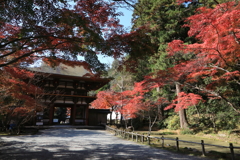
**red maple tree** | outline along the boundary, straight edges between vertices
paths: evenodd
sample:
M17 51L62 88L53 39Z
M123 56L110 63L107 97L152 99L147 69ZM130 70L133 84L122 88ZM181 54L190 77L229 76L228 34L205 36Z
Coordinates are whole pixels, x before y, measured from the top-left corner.
M240 22L237 15L240 13L240 6L238 2L229 2L220 4L213 8L202 7L197 10L196 14L187 19L188 24L183 27L190 27L189 36L196 37L197 42L193 44L186 44L180 40L175 40L168 44L168 59L172 61L172 66L164 70L159 70L145 77L145 81L143 84L146 88L152 89L165 86L166 85L176 85L176 90L177 98L173 100L171 104L165 109L175 108L176 111L181 111L202 101L200 94L204 94L210 98L217 98L222 99L228 103L235 111L239 112L239 108L236 102L237 95L239 95L234 86L239 87L239 66L240 32L239 28ZM198 93L181 92L182 87L191 89L198 90ZM181 116L185 114L179 112ZM186 58L178 58L180 57L188 57Z
M186 76L186 84L190 84L193 88L197 89L210 95L225 100L235 111L239 112L238 105L231 101L232 95L236 90L230 86L234 84L240 86L239 76L240 77L239 67L240 49L240 32L239 27L240 23L238 16L240 13L240 4L237 2L228 2L217 5L214 9L203 7L198 9L196 14L186 19L189 23L185 26L190 28L189 36L195 36L199 42L192 44L185 44L179 40L172 41L169 45L169 52L171 56L179 52L186 54L192 53L195 54L195 58L185 62L177 64L174 68L178 71L179 75L183 74L179 70L184 70L188 72ZM198 85L199 80L203 80L209 77L209 82L205 85ZM221 90L220 87L225 87L226 89Z
M40 96L42 91L36 86L27 82L26 79L30 79L34 77L33 73L26 70L26 67L33 64L38 61L42 61L51 66L58 66L60 63L71 66L80 65L89 68L89 65L82 61L78 60L78 56L84 56L90 54L102 54L111 55L111 42L107 40L113 35L121 32L122 26L117 18L121 13L116 12L115 4L100 0L80 0L71 5L67 0L45 0L41 1L35 0L29 0L21 1L13 0L11 1L0 1L0 8L1 12L0 17L1 20L0 25L0 71L3 77L0 84L1 94L5 95L12 98L14 102L22 102L17 104L12 104L8 103L8 106L12 105L17 106L16 111L22 108L25 113L32 111L36 101L33 96L37 90ZM2 113L5 112L2 105L7 106L6 98L1 101L1 107ZM121 53L116 51L115 55Z
M41 99L45 93L42 89L34 85L34 83L39 82L41 79L36 78L34 73L30 71L17 67L11 67L7 66L0 70L1 74L0 90L0 104L1 108L0 113L4 117L2 120L3 125L6 126L11 123L12 120L15 120L14 124L18 127L27 122L35 116L36 112L41 111L46 107L41 101Z
M1 51L0 58L0 67L6 66L14 63L22 64L30 64L39 59L46 60L51 58L51 62L57 62L60 58L63 64L63 62L67 63L68 60L77 60L77 56L83 56L90 53L100 54L109 54L108 51L110 45L107 40L114 34L118 33L121 27L117 18L120 13L116 12L116 8L113 3L109 3L101 0L81 0L75 3L73 7L69 7L69 3L66 1L56 1L58 0L51 1L45 0L45 2L28 0L20 3L17 1L2 1L1 3L2 17L4 17L0 23L0 31L1 43L0 47Z

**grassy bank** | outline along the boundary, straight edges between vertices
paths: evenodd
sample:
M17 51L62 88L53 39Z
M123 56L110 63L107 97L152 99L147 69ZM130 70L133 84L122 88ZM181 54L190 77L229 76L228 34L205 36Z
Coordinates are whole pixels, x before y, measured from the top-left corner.
M150 146L158 148L162 148L173 152L177 152L181 154L185 154L198 156L202 156L202 148L201 144L197 144L197 143L201 143L201 140L203 140L204 144L217 145L215 146L211 146L205 145L206 156L208 158L214 159L217 160L227 160L231 159L230 148L218 147L217 146L222 146L229 147L229 143L233 143L234 148L235 147L240 147L240 137L238 137L238 135L233 134L229 132L221 132L218 134L206 134L200 133L195 135L191 134L181 134L181 131L177 130L160 130L158 131L152 131L151 134L152 137L160 137L164 136L164 138L174 139L172 140L164 140L164 147L162 147L162 141L158 139L152 139L150 143ZM191 143L183 142L179 141L179 151L176 150L176 142L175 140L177 136L179 140L181 140L193 142L198 142L196 143ZM235 160L236 160L240 159L240 149L234 149L235 156ZM136 130L138 131L134 131L135 133L147 135L149 131ZM148 144L146 141L144 144Z

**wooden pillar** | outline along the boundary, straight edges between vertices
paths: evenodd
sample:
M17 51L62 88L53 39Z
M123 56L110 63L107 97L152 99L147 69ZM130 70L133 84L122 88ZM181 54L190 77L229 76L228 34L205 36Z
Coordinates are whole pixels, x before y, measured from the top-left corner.
M85 125L89 125L89 120L88 122L89 114L89 103L85 108L85 112L86 118Z
M52 125L53 124L54 110L54 103L52 103L48 106L50 107L49 112L49 125Z
M76 108L77 104L75 102L71 110L71 124L74 125L75 124L76 112Z
M37 114L37 112L35 110L35 117L31 119L31 123L32 125L36 125L37 120L36 122Z

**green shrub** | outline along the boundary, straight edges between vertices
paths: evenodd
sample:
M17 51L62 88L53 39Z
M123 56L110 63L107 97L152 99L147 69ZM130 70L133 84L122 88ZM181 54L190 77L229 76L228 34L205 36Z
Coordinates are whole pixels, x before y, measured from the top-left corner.
M190 107L187 109L188 121L191 125L191 128L194 129L195 133L198 132L203 132L204 134L217 133L218 131L227 130L232 130L237 129L239 124L240 124L240 116L234 111L221 101L217 100L211 101L209 99L209 103L199 105L194 107Z
M191 135L195 134L193 130L187 129L182 129L180 132L181 135L190 134Z
M157 121L155 126L159 129L163 129L166 128L166 123L165 125L164 121Z
M165 120L165 125L166 125L168 129L175 130L180 128L180 120L178 115L174 115L169 117Z
M214 128L205 128L203 131L204 134L209 134L214 133L215 134L216 133L216 129Z
M240 121L239 120L239 116L235 114L230 112L231 113L227 112L220 112L216 115L216 119L215 123L218 129L221 130L231 130L237 128L237 123L238 125Z

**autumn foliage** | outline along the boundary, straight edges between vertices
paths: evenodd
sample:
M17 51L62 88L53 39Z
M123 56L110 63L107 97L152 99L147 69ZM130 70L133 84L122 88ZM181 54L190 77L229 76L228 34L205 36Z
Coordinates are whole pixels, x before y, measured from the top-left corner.
M201 96L196 94L191 93L187 94L183 92L180 92L176 98L177 99L174 99L170 105L165 108L165 110L167 110L173 108L174 108L176 112L177 112L183 109L187 109L189 106L193 106L198 104L199 102L203 100Z
M65 60L65 64L69 60L79 61L77 56L84 56L88 54L96 54L100 53L109 55L109 45L107 40L114 34L118 33L121 26L117 18L120 13L116 12L116 8L113 3L109 3L101 0L81 0L76 3L70 4L66 0L60 1L56 0L50 1L46 0L42 1L34 1L28 0L21 2L15 1L2 1L0 7L2 11L1 13L0 32L1 41L0 67L6 66L10 64L14 64L29 65L40 59L44 61L50 59L49 62L53 63L59 60Z
M141 110L147 110L147 107L151 108L153 101L147 100L146 93L156 88L162 88L167 85L172 86L176 84L185 89L169 102L165 99L161 103L167 104L166 110L174 108L177 112L188 107L198 105L200 101L203 103L208 99L217 99L225 101L231 108L237 112L240 112L239 103L236 99L239 94L238 90L240 83L239 79L240 77L239 67L240 53L240 29L239 31L240 22L239 18L240 12L240 4L237 2L229 2L225 3L219 4L214 8L201 7L196 10L196 14L186 19L186 24L182 27L188 27L189 29L188 35L196 39L195 43L191 44L188 44L180 40L174 40L168 44L167 54L166 58L172 63L165 70L158 70L146 76L144 81L135 84L137 84L132 91L124 91L121 93L117 93L117 99L113 98L115 105L122 105L121 112L125 115L136 115ZM115 98L115 94L111 96ZM156 101L155 105L159 105Z
M86 56L94 54L101 54L110 55L110 44L108 40L112 35L121 33L122 24L121 26L117 17L122 13L117 13L115 3L99 0L82 0L70 2L66 0L42 0L44 1L32 0L19 1L17 0L8 0L0 2L0 64L1 79L0 86L1 99L0 103L1 107L1 113L4 115L10 107L15 110L14 112L24 116L31 112L36 112L36 107L40 107L41 103L36 103L36 99L35 95L40 95L44 92L28 80L36 79L34 73L26 70L27 67L32 66L37 62L44 62L48 65L53 67L62 64L70 66L83 66L88 69L91 67L98 67L93 64L89 64L79 59L79 56ZM119 51L114 54L121 54Z
M198 9L196 14L187 19L188 24L184 26L190 28L188 36L195 36L198 42L193 44L185 44L179 40L172 41L169 45L169 56L173 56L177 53L188 54L194 54L194 58L187 61L178 62L174 67L177 72L177 76L181 76L184 72L188 72L185 77L185 82L183 83L190 85L190 87L197 89L211 96L222 99L229 103L234 110L239 111L239 106L230 100L235 97L228 93L234 93L235 89L233 86L239 87L239 61L240 53L239 55L240 43L240 32L239 28L240 22L237 15L240 13L240 7L239 3L233 2L229 2L227 3L219 4L213 9L203 7ZM199 84L200 80L208 79L208 81L205 85Z
M0 102L1 107L0 114L6 118L1 120L4 125L11 123L9 122L14 119L17 126L21 125L25 123L33 117L36 113L36 111L42 111L43 108L44 110L45 105L41 103L41 98L44 94L44 91L40 88L34 85L35 82L40 81L40 80L36 78L34 73L30 71L17 67L4 67L1 71L1 75L0 90L1 88L0 97L1 95Z
M123 92L105 91L100 91L97 95L97 99L91 103L91 105L93 108L104 109L110 109L113 111L119 112L126 118L131 118L136 117L137 114L139 110L140 110L143 108L142 103L143 96L142 95L144 91L141 89L139 90L130 91L128 90Z
M160 21L157 17L146 15L145 20L141 22L141 14L136 14L135 21L140 21L130 33L125 32L116 17L122 14L117 12L115 4L100 0L80 0L70 8L66 0L60 1L56 0L50 1L44 0L45 3L27 0L21 3L14 0L0 2L1 15L0 30L0 65L2 76L1 86L2 90L1 94L10 96L22 102L21 106L33 106L34 99L30 95L34 94L33 91L38 90L36 86L28 84L24 80L34 77L33 73L20 68L40 60L52 66L62 63L70 66L81 65L89 67L85 62L78 60L78 56L85 56L93 54L103 54L117 58L126 54L130 57L123 64L132 74L137 72L137 60L152 56L160 55L163 69L155 68L153 72L145 76L143 81L136 83L132 90L124 90L120 92L110 91L102 91L97 94L97 99L91 104L93 108L111 109L121 113L126 119L138 116L142 112L148 111L163 105L166 110L174 108L176 112L210 99L222 100L236 112L240 114L239 99L240 93L238 89L240 84L240 22L239 18L240 12L240 3L235 1L218 4L211 8L205 6L198 8L194 14L183 21L181 17L165 26L164 21L173 15L163 14ZM167 86L174 96L170 97L159 96L157 100L151 99L151 94L156 88L161 89ZM179 0L165 6L167 9L166 13L171 13L173 4L184 2ZM184 37L182 28L178 28L180 24L185 24L181 27L189 28L188 37ZM146 22L150 16L157 24L139 25ZM183 90L176 94L175 85L179 86ZM155 10L162 3L157 0ZM189 37L192 41L183 41ZM181 13L183 16L186 11L184 9ZM167 49L163 48L168 42ZM15 8L20 7L22 11Z
M132 90L127 90L122 92L106 91L100 91L97 95L97 99L91 103L92 108L110 109L116 112L120 112L124 119L135 118L143 113L144 111L147 112L153 109L159 107L157 106L163 104L167 104L169 103L166 99L161 97L156 101L146 100L144 96L146 93L150 91L151 90L146 89L144 85L143 86L144 80L143 82L135 83L134 89Z

